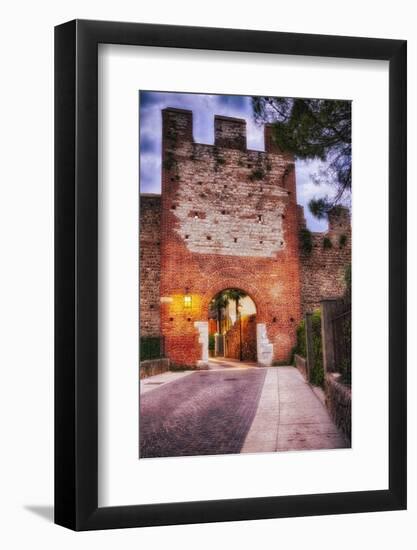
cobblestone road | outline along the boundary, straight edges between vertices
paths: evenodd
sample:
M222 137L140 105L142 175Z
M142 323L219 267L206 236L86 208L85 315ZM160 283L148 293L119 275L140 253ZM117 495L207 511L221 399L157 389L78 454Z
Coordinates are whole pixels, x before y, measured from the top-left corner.
M258 368L238 369L228 369L197 372L143 393L140 399L140 457L163 457L236 453L240 452L255 415L267 369Z

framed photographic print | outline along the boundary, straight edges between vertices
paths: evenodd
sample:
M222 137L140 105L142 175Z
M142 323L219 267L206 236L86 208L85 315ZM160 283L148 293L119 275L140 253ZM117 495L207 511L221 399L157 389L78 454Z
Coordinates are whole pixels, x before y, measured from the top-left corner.
M393 510L406 508L406 41L77 20L55 27L56 332L55 389L55 522L68 528L82 530Z

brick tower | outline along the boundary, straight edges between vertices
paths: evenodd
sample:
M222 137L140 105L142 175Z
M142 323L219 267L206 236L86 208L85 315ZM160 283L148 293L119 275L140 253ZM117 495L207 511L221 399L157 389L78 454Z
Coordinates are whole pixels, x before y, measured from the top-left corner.
M228 288L238 288L246 292L256 304L257 359L259 363L269 365L273 360L286 361L295 342L295 331L301 315L300 261L294 160L292 156L279 150L271 139L271 128L265 125L265 152L248 150L246 144L246 124L244 120L220 116L215 117L215 145L194 143L192 111L168 108L163 110L162 181L160 228L160 333L165 337L165 351L172 364L194 366L207 362L208 338L208 310L211 299L219 292Z

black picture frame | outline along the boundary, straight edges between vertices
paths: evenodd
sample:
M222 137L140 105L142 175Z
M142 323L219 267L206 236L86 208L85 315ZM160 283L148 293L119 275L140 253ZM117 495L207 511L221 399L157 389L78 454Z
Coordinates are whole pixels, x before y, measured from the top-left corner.
M333 514L406 509L406 41L304 34L79 20L74 20L55 27L55 341L55 523L76 530L86 530ZM389 488L385 490L221 500L110 507L98 507L98 352L97 347L98 317L98 44L119 44L361 59L389 61L389 476Z

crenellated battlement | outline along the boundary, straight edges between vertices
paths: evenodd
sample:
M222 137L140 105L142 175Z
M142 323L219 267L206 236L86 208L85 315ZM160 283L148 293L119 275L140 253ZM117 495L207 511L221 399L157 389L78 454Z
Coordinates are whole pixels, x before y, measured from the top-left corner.
M330 232L343 232L350 231L351 225L351 220L350 211L347 207L339 206L336 206L328 213L329 229Z
M301 290L303 311L312 311L318 308L321 300L325 298L341 297L345 289L345 275L346 267L351 263L351 233L350 212L348 208L336 205L328 214L328 230L324 232L307 232L307 240L300 239ZM304 210L303 206L298 206L299 231L307 230L304 215Z
M218 115L214 116L214 129L215 137L213 145L194 143L192 128L192 112L178 109L164 109L163 114L163 149L162 192L167 218L187 249L194 253L223 256L273 258L288 246L286 225L291 222L296 201L294 160L275 149L271 152L248 150L246 142L246 120ZM270 140L266 144L272 147Z
M312 237L316 236L319 238L326 236L333 236L343 234L350 234L351 230L351 217L349 208L340 205L336 205L327 213L328 225L328 231L316 233L312 232ZM306 229L306 220L303 206L297 204L298 212L298 221L300 229Z
M214 146L221 148L235 149L243 151L250 151L252 154L263 153L262 151L252 151L247 149L247 133L246 120L238 118L219 115L215 115L214 120ZM165 138L171 140L173 144L177 143L180 139L189 141L194 143L193 134L193 113L189 110L168 107L162 110L163 122L163 134ZM264 152L283 156L284 152L280 150L273 139L272 124L265 124L264 129ZM284 156L289 157L288 152Z
M163 138L175 141L181 138L189 141L193 141L193 116L192 111L188 110L173 108L170 107L162 110L163 130Z
M234 148L245 150L247 149L246 120L235 118L216 115L214 120L214 124L215 146L219 147Z

